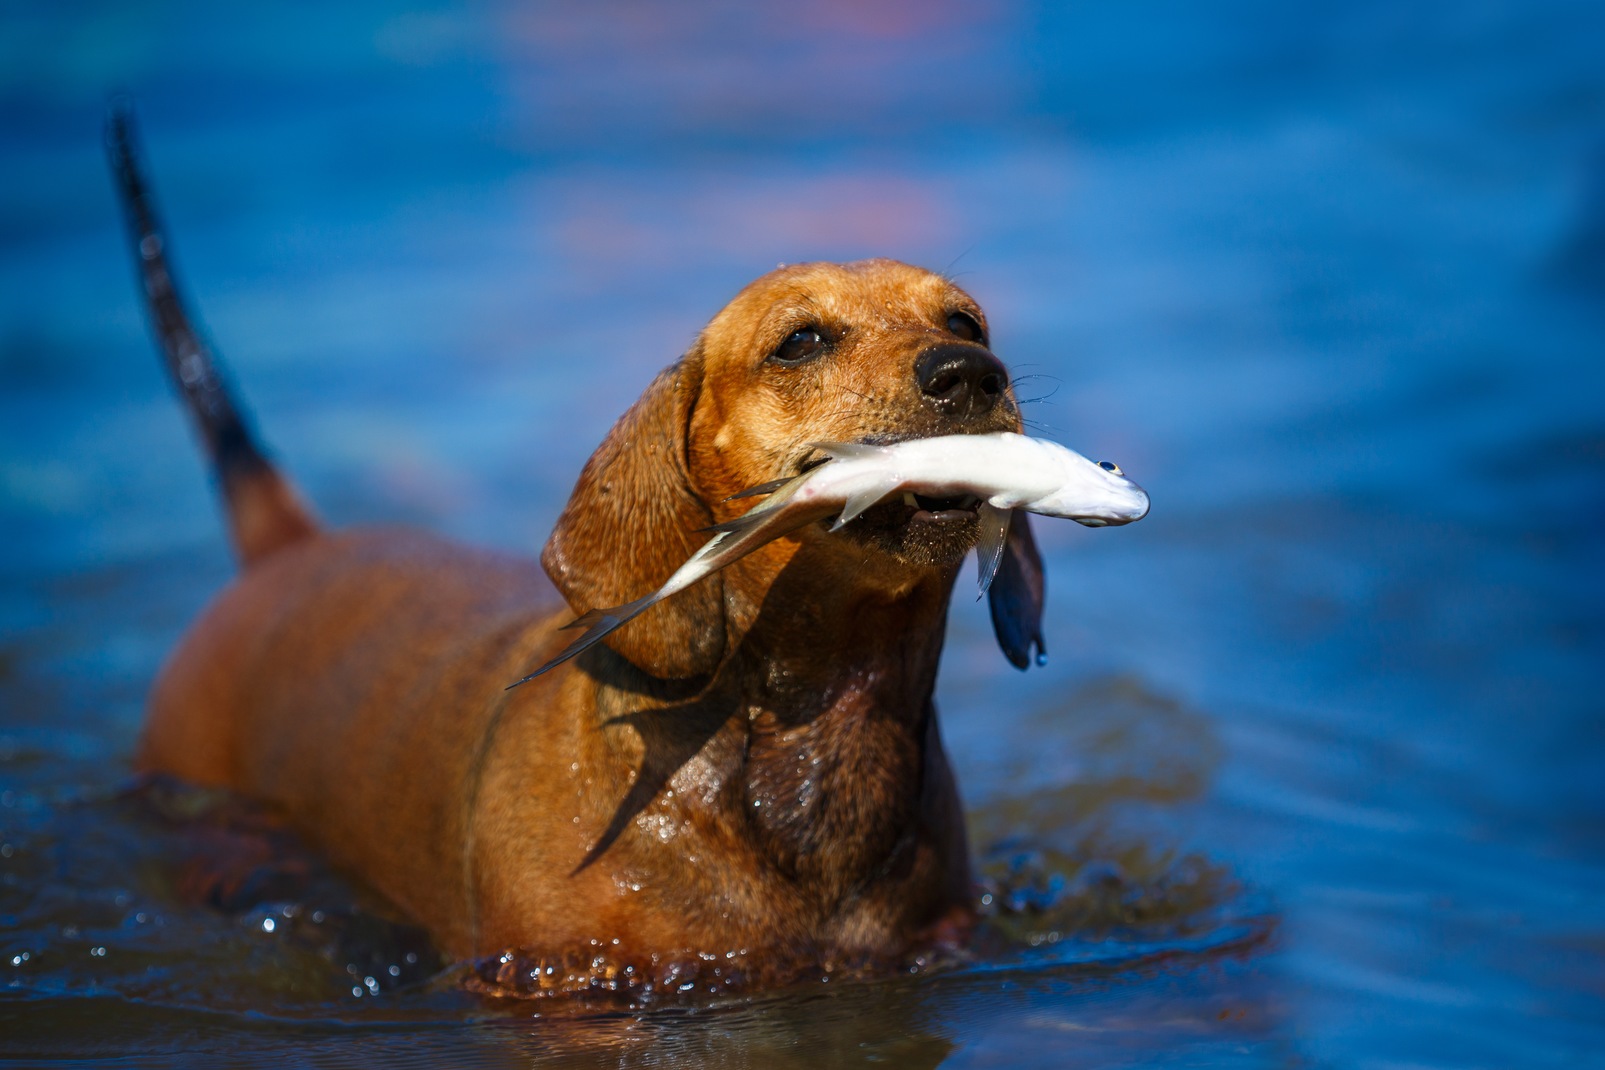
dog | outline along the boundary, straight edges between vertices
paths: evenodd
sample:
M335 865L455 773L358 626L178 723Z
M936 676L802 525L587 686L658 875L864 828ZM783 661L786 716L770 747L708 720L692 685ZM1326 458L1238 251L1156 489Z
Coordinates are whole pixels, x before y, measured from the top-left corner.
M264 801L315 847L427 929L444 954L481 963L484 984L548 989L770 985L829 970L888 970L962 945L977 919L960 799L932 704L950 596L961 561L978 537L976 513L951 501L887 501L836 533L820 522L774 542L651 610L572 662L512 690L507 686L563 648L574 615L651 592L708 538L706 530L751 506L732 496L820 461L813 444L1021 430L1019 405L978 303L943 276L890 260L782 266L745 287L619 419L582 471L537 565L407 530L327 530L258 444L183 308L124 113L111 116L108 143L156 336L215 469L240 570L183 637L154 682L136 765ZM1003 651L1021 668L1041 646L1042 566L1023 514L1016 519L990 606Z

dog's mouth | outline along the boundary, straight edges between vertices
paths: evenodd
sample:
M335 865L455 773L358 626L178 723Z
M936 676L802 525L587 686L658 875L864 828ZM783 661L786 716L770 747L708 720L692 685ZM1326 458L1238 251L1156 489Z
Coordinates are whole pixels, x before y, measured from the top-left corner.
M941 498L905 492L899 497L895 497L870 508L849 523L842 531L849 532L856 526L879 532L917 533L923 529L945 528L976 523L980 499L972 495Z
M981 499L974 495L936 497L905 491L901 495L870 508L850 523L879 527L901 527L910 525L948 523L975 519ZM829 456L815 451L804 458L797 466L797 474L804 474L828 462ZM878 436L867 441L884 444L901 440L891 436ZM835 517L830 517L826 523L835 524Z
M973 495L943 498L930 497L906 491L897 505L904 514L904 523L911 524L946 523L975 519L980 502L979 498Z
M971 494L943 497L904 491L876 504L831 533L833 537L885 552L906 562L924 565L947 563L958 560L974 547L980 536L979 509L983 499ZM801 475L830 461L829 455L813 448L799 457L794 470ZM924 436L912 433L876 433L855 440L867 445L887 445ZM831 515L820 522L823 529L831 530L837 518Z
M955 563L977 543L980 532L978 509L981 500L973 496L942 498L906 492L869 508L834 534L862 547L878 550L906 563L924 566ZM829 518L823 524L828 528L835 518Z
M978 510L980 499L970 496L942 498L906 492L873 506L833 534L865 548L878 550L906 563L924 566L957 562L975 545L980 533ZM834 521L833 517L823 522L827 530Z

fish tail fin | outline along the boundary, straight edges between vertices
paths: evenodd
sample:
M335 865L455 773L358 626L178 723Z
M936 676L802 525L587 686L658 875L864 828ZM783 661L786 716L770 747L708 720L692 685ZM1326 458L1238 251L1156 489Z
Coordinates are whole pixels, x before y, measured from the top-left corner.
M798 477L783 477L754 486L725 498L724 501L731 501L770 494L781 489Z
M589 610L565 626L564 629L585 628L584 632L565 647L559 654L536 669L508 686L509 690L538 677L578 655L647 609L660 598L660 591L619 606Z
M769 482L732 496L731 500L768 493L769 497L743 515L710 526L702 530L715 533L740 535L755 527L768 516L783 507L812 476L817 468L803 474Z

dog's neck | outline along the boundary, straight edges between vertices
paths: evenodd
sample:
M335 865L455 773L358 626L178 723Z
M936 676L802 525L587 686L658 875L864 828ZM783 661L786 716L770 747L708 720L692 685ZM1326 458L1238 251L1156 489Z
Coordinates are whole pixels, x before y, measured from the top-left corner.
M810 904L823 925L883 881L895 882L932 854L963 856L962 837L926 812L933 806L957 808L934 720L932 700L956 566L876 574L881 583L822 582L818 570L756 554L723 573L733 652L715 676L691 693L662 681L608 689L597 705L606 728L596 739L612 752L611 762L634 773L630 796L614 815L614 828L651 804L680 812L677 821L724 826L723 836L753 844L763 867L787 881L801 902ZM602 677L620 682L626 675L613 670ZM615 731L627 722L635 731Z
M745 713L746 738L741 776L741 816L772 864L825 906L839 902L899 865L900 856L916 849L930 747L937 747L932 703L955 568L874 571L879 582L839 583L844 569L821 573L797 558L779 569L761 559L725 578L732 617L748 616L733 657L744 662L729 674L745 691L733 697ZM742 615L740 599L744 590L763 591L763 602Z
M827 899L837 900L896 863L898 853L912 849L925 775L932 703L951 583L935 580L916 586L896 602L849 596L796 604L787 619L749 633L740 656L762 659L763 671L746 675L755 692L745 696L748 730L744 779L744 815L774 864Z

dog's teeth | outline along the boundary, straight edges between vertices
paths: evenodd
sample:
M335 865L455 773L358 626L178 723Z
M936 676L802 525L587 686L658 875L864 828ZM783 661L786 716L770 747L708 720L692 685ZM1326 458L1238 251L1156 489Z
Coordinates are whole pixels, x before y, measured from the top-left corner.
M905 491L903 497L903 503L909 507L918 509L919 507L916 497L913 492Z

